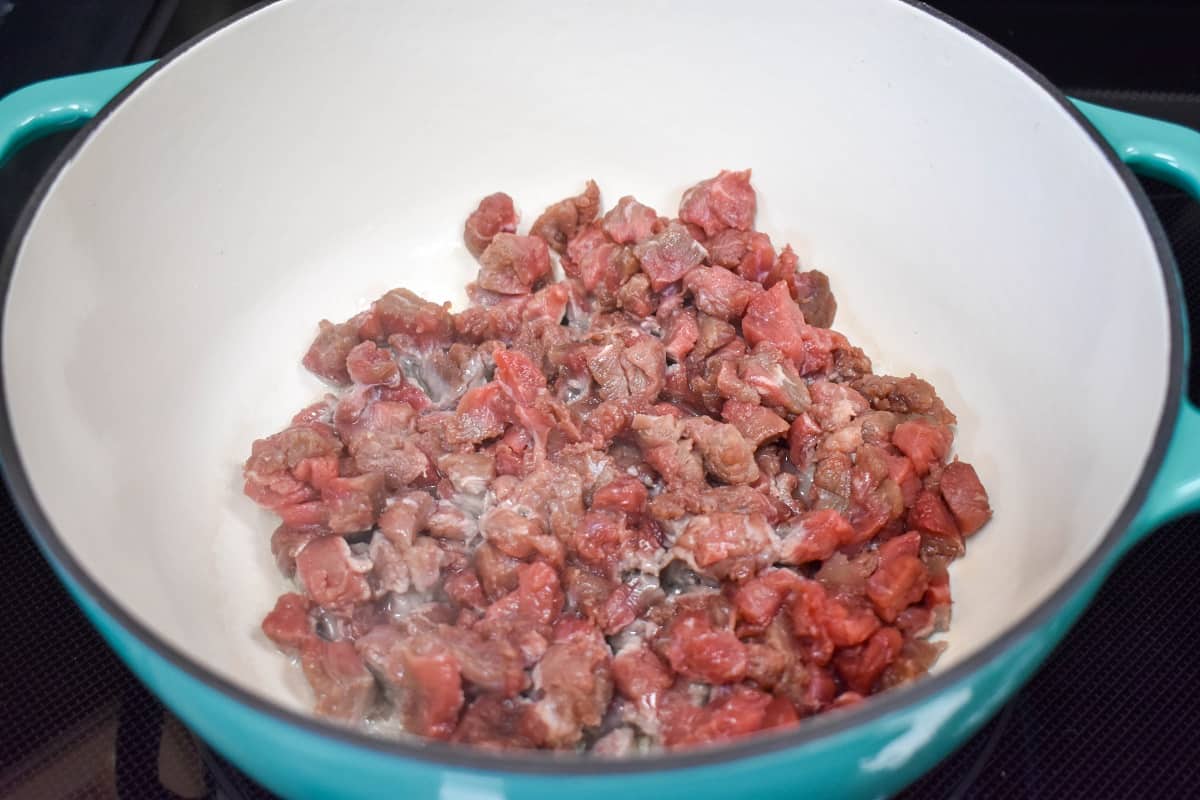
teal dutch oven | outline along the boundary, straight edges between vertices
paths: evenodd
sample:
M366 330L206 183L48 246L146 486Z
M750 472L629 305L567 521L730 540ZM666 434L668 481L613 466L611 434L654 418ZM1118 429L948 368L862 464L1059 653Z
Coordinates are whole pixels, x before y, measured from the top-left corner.
M657 4L425 3L365 0L331 10L321 0L285 0L258 8L154 63L50 80L0 100L0 149L6 154L47 131L84 124L31 199L3 256L1 453L9 488L39 546L86 615L138 677L205 740L261 783L288 797L610 797L885 796L910 782L978 730L1048 656L1125 551L1168 519L1200 507L1200 415L1185 399L1187 336L1176 272L1160 226L1130 169L1200 192L1200 135L1172 125L1071 100L997 45L923 5L887 0ZM298 364L316 320L346 318L392 285L458 302L472 266L460 240L462 220L480 196L503 188L530 214L594 177L602 188L669 209L690 182L723 168L752 167L761 202L758 226L830 275L841 305L837 324L887 372L928 376L959 415L958 446L989 486L995 516L953 568L954 617L943 658L929 677L790 729L708 749L605 762L571 754L485 752L348 730L310 715L302 677L263 638L257 624L283 587L268 550L269 520L240 495L239 465L250 442L322 392Z

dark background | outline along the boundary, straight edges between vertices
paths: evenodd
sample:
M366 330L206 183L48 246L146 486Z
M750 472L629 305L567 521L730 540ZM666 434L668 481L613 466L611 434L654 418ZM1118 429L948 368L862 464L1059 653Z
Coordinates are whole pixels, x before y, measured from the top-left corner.
M1200 687L1195 676L1200 633L1200 518L1190 517L1164 528L1134 550L1109 580L1092 607L1042 671L975 739L905 793L904 798L1200 797ZM0 608L5 618L0 655L0 798L266 797L194 738L149 696L98 639L58 586L0 489ZM1200 127L1200 4L1189 2L1058 2L936 2L931 4L987 34L1074 95ZM35 80L153 58L250 3L228 0L0 0L0 96ZM1169 186L1145 184L1173 244L1191 309L1200 309L1200 207ZM0 170L0 242L34 186L70 133L36 142ZM1115 324L1137 325L1114 308Z

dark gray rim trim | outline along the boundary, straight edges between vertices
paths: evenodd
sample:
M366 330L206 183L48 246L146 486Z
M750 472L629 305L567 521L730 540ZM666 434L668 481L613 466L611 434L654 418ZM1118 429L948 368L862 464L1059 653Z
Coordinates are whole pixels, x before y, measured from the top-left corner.
M7 389L0 385L0 465L15 504L44 555L61 566L105 612L145 645L190 677L275 720L345 744L420 761L434 767L456 767L523 774L599 776L662 771L705 766L770 754L836 735L920 703L964 679L1044 625L1108 563L1143 502L1167 450L1180 405L1185 364L1182 297L1176 265L1164 232L1138 180L1066 96L1026 63L990 39L937 10L914 0L901 0L982 43L1015 66L1051 95L1092 138L1131 193L1156 249L1163 275L1170 319L1169 383L1154 443L1127 503L1094 552L1050 597L981 650L945 671L899 690L885 693L858 707L811 718L793 730L695 751L624 761L600 761L574 755L515 752L498 755L437 742L416 744L378 739L281 708L212 673L136 620L94 581L63 545L36 499L16 446L7 406ZM139 86L210 35L275 2L266 0L181 45L130 84L75 136L44 177L26 205L0 260L0 291L5 303L0 309L0 331L19 248L37 211L61 171L101 124Z

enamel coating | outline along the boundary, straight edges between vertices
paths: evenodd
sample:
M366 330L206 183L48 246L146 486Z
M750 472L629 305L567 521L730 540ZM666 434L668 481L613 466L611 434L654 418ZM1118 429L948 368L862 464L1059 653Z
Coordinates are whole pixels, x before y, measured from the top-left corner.
M1022 625L1001 637L996 644L941 675L858 708L811 722L803 735L764 737L753 743L637 766L598 763L562 765L546 759L472 757L437 747L393 747L345 733L269 703L204 670L122 613L106 592L76 565L53 532L23 469L9 426L6 394L0 452L12 492L42 551L90 620L133 671L193 729L257 780L284 796L321 798L393 796L456 798L555 797L565 790L582 799L629 795L704 799L750 796L884 797L918 777L982 726L1047 656L1082 611L1124 550L1168 518L1195 509L1200 502L1200 414L1180 400L1185 366L1181 356L1172 363L1173 383L1163 415L1175 421L1169 447L1164 438L1147 460L1159 469L1136 518L1126 519L1115 539L1082 565L1065 587ZM0 101L0 157L39 134L82 122L149 66L136 66L38 84ZM1080 109L1130 167L1179 184L1195 194L1200 183L1200 136L1186 129L1082 103ZM1176 286L1167 288L1177 329L1173 347L1186 352ZM19 241L9 247L6 271L17 258ZM24 227L46 197L41 195L27 211ZM116 107L142 90L136 85L133 94L121 94ZM1177 280L1164 253L1168 280Z

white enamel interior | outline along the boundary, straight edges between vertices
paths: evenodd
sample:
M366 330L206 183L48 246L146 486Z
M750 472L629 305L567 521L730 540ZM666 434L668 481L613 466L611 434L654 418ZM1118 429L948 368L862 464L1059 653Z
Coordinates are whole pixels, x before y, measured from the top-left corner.
M1037 605L1089 555L1126 501L1147 456L1168 386L1169 329L1164 284L1152 242L1130 195L1095 143L1036 82L981 44L917 8L894 1L690 3L687 10L626 0L598 4L355 2L332 12L318 0L285 0L213 35L146 82L101 125L57 179L25 237L7 301L3 338L4 384L21 457L42 507L71 552L122 607L205 666L242 686L297 709L306 707L303 680L262 638L257 625L284 586L268 553L273 519L241 496L239 467L253 438L276 430L324 389L298 365L319 318L346 318L389 287L404 285L435 299L460 300L473 263L459 241L463 220L480 196L502 188L515 196L526 221L594 176L609 202L628 192L666 212L675 209L681 189L719 169L752 167L760 199L759 227L830 275L841 307L836 325L875 358L878 371L927 376L959 415L958 451L977 466L998 511L953 570L955 618L942 668L972 653Z

